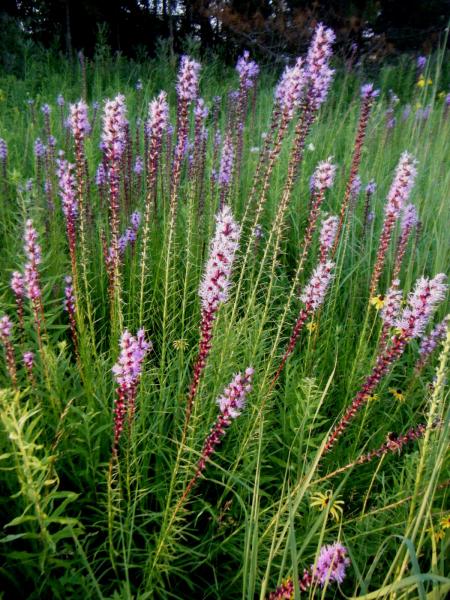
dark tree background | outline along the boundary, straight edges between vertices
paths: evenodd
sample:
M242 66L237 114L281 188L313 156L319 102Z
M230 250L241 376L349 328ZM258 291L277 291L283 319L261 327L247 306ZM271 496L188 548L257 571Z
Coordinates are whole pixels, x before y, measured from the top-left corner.
M225 57L233 55L244 46L249 48L256 54L276 57L292 54L303 48L310 35L310 28L320 19L337 30L339 47L348 49L352 43L367 47L372 45L376 52L383 55L410 50L428 51L442 41L450 14L450 0L230 0L226 1L196 0L0 0L0 18L4 40L0 52L8 52L11 43L8 38L29 38L45 47L54 47L70 55L81 48L88 55L93 53L100 31L110 47L132 57L140 52L153 53L158 39L168 39L174 51L179 51L184 40L189 36L198 42L202 51L212 49L221 53Z

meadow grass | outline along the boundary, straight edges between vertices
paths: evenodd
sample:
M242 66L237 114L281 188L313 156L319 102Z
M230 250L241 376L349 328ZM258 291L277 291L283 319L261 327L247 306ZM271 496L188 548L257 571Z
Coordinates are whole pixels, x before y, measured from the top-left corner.
M326 440L375 363L381 326L380 314L368 302L385 201L400 156L406 149L418 159L418 176L410 198L417 208L421 227L410 242L401 272L401 289L409 293L418 277L449 272L450 172L448 168L450 118L440 91L445 90L444 54L439 51L427 67L425 87L418 86L414 64L387 65L374 76L381 92L372 109L358 173L364 186L345 222L335 258L335 275L325 302L302 333L275 386L271 384L301 307L298 290L306 285L317 262L317 233L295 287L293 283L309 213L311 175L319 162L331 157L337 168L335 183L326 193L321 212L339 215L348 179L359 114L362 69L349 72L339 66L331 90L307 136L304 156L286 212L273 230L285 184L295 121L290 126L272 175L257 237L250 230L255 207L248 203L259 154L270 123L276 74L268 66L259 76L254 107L250 90L239 177L233 179L227 200L242 231L228 301L219 308L213 328L213 341L184 435L186 400L197 354L200 319L199 287L214 230L219 198L217 184L211 186L211 172L218 169L220 154L214 164L214 120L210 111L203 191L204 209L200 211L199 176L190 174L184 160L178 192L176 222L169 247L171 165L165 141L158 172L157 207L150 222L142 301L140 291L142 229L120 265L120 294L112 300L102 247L102 233L109 241L108 196L103 201L93 178L103 155L99 148L103 99L125 94L133 157L145 155L143 128L149 103L161 89L168 93L172 124L176 124L176 59L168 55L143 65L103 53L87 64L85 84L78 65L48 54L26 57L23 77L0 76L0 137L7 141L8 159L0 190L0 316L7 313L15 323L13 339L18 371L17 390L12 386L4 360L1 365L1 507L3 528L0 575L3 598L264 598L289 576L295 582L316 559L321 546L340 539L352 561L342 586L311 586L302 596L326 597L439 599L449 593L449 397L447 381L450 335L417 375L418 343L415 339L330 452L321 456ZM47 144L41 105L50 103L52 133L70 161L75 161L73 139L62 124L56 95L65 96L64 116L86 86L91 121L94 101L100 102L92 133L84 140L88 176L85 281L78 257L77 357L63 305L64 276L72 273L63 217L52 160L39 183L33 148L38 136ZM113 411L117 385L110 370L117 361L123 328L135 333L142 326L153 346L144 360L133 427L123 432L117 457L111 456L114 431ZM10 286L11 272L24 266L23 233L26 219L32 217L43 251L39 267L46 328L40 341L26 300L24 332L19 331L16 306ZM183 494L196 469L206 437L217 416L216 400L235 373L251 365L255 372L247 403L185 500ZM224 136L229 122L228 92L237 86L237 74L212 58L202 63L200 94L211 108L214 96L222 96L217 122ZM426 433L400 453L388 452L364 464L353 464L362 453L381 447L390 433L401 434L420 423L427 424ZM122 188L120 234L127 228L131 209L144 213L147 191L144 176L131 175L130 207L126 207ZM374 218L364 227L364 187L372 178L378 186L371 200ZM384 294L390 284L394 255L392 243L378 290ZM20 354L28 349L37 354L31 379L21 364ZM395 127L386 127L391 88L400 99L394 105ZM49 207L43 179L52 179L54 208ZM448 311L448 299L439 308L434 322L440 321ZM432 106L428 119L416 115L416 109ZM404 105L411 104L412 113L403 120ZM403 399L395 398L390 389L401 391ZM144 89L134 89L139 78Z

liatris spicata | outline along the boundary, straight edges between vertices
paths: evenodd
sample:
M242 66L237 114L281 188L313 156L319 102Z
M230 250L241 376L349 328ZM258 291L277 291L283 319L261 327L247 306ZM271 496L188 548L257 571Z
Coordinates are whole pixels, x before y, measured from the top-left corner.
M35 357L33 352L31 351L27 351L23 353L22 357L22 361L24 365L27 375L28 379L33 386L35 383L35 379L33 374L34 360Z
M337 541L330 545L325 545L321 547L317 560L309 569L305 569L302 576L298 579L298 585L300 592L305 592L314 585L326 586L330 583L342 583L346 574L346 568L350 565L350 560L347 556L347 549ZM282 583L274 592L269 593L268 600L290 600L294 597L295 591L295 586L291 578Z
M319 23L315 30L313 38L306 57L306 72L308 80L308 101L313 109L316 111L325 100L329 89L334 72L329 66L329 61L332 54L332 45L335 40L335 34L330 28L326 28L322 23Z
M394 323L396 332L385 349L378 355L375 365L359 391L339 422L330 434L323 451L324 453L328 452L343 433L350 422L365 403L383 378L389 371L394 363L401 357L409 340L421 335L437 306L445 297L447 286L444 282L447 277L443 274L438 274L433 279L421 278L417 281L414 291L408 296L408 303Z
M336 167L331 161L331 156L325 161L323 161L318 164L311 179L312 194L310 211L306 231L304 237L302 253L295 277L297 281L300 274L303 269L303 265L308 253L312 241L312 237L316 228L320 208L325 196L326 190L330 188L333 184L336 171Z
M57 162L58 167L57 171L59 187L59 192L61 199L63 212L65 219L67 236L72 269L72 277L76 279L76 224L78 213L78 208L76 188L76 182L74 174L75 166L64 159L58 159Z
M111 243L114 257L110 280L110 294L112 298L119 290L119 253L118 249L119 227L120 169L120 163L126 144L126 128L127 124L126 115L126 108L124 96L119 94L114 100L108 100L105 105L103 119L103 125L102 140L105 156L105 164L107 171L109 190L110 225L111 235Z
M37 241L37 233L33 226L33 221L29 218L26 222L24 241L24 249L27 261L24 267L24 280L26 296L31 302L35 323L37 330L39 339L40 339L41 329L44 316L42 302L38 266L41 262L41 248Z
M408 199L412 189L417 172L416 167L417 162L408 152L404 152L401 157L397 167L394 179L387 197L387 203L385 207L385 217L379 243L376 261L371 281L370 291L371 298L376 292L378 284L385 261L387 251L391 238L393 229L404 205Z
M301 331L308 318L316 312L324 302L326 294L333 277L334 262L328 260L324 262L319 262L303 292L300 297L300 299L304 305L300 312L291 334L288 344L277 371L274 376L271 383L270 389L272 389L279 377L289 356L291 355L294 349Z
M15 357L14 348L12 342L12 333L13 325L10 319L7 315L3 315L0 319L0 343L4 346L6 358L6 363L9 376L14 387L16 387L17 379Z
M91 131L91 127L88 118L88 107L86 103L81 99L80 101L74 104L70 105L70 122L72 133L75 139L84 139L88 136Z
M248 90L255 86L255 82L259 72L259 67L254 61L250 60L249 52L245 50L242 56L238 60L236 66L236 70L239 76L239 90L236 109L236 121L233 125L236 130L236 160L234 164L234 168L238 177L240 172L243 144L243 135L245 119L248 105Z
M409 204L403 209L403 213L401 223L401 234L397 245L393 273L393 278L397 278L399 276L403 259L406 251L409 236L415 227L417 226L418 220L417 210L413 204Z
M444 340L447 332L447 328L450 321L450 315L447 315L441 322L437 324L429 334L422 336L419 352L419 357L415 368L417 373L420 372L425 365L430 356L434 351L440 342Z
M64 291L64 309L68 314L71 333L75 354L78 358L78 340L76 322L76 306L75 295L72 283L72 277L66 275L65 280L66 285Z
M323 221L321 230L320 235L320 256L319 260L322 264L328 259L334 243L336 237L338 226L339 221L337 216L331 215Z
M221 210L226 202L231 183L234 160L234 149L231 135L226 135L223 146L219 172L218 181L220 192L220 200L219 207Z
M209 256L199 290L199 294L201 302L201 320L199 350L193 373L193 378L188 395L185 424L185 432L189 422L192 406L198 387L201 374L206 365L206 360L211 349L212 331L217 312L221 304L227 302L231 280L231 276L234 259L239 244L240 232L240 227L234 219L230 207L225 204L216 217L216 229L214 237L211 243Z
M151 343L145 340L145 333L143 329L139 329L136 336L131 335L129 331L125 330L121 336L120 343L120 352L117 363L113 366L112 371L118 385L114 411L115 415L114 431L113 454L117 456L119 442L123 429L126 414L128 413L128 419L130 428L135 410L135 403L138 385L141 377L143 362L147 353L152 347Z
M254 368L248 367L243 376L241 372L234 376L232 380L221 396L216 401L219 407L219 414L204 443L196 471L186 488L184 493L180 501L181 505L198 479L205 469L207 461L215 451L233 420L237 418L241 413L245 406L246 396L252 391L252 379L254 372Z
M0 138L0 159L1 171L3 179L6 181L7 168L7 164L8 150L6 142L3 138Z
M350 200L355 191L355 183L357 179L361 161L362 150L366 135L367 127L371 110L374 102L379 94L378 90L374 89L373 84L369 83L361 86L361 106L360 113L350 169L350 171L343 200L341 206L338 229L334 244L333 255L336 251L344 221L348 208Z
M275 90L275 99L281 110L283 115L282 119L289 121L294 117L296 111L300 106L304 96L306 81L307 81L303 61L299 56L292 67L287 66Z
M24 319L23 302L25 294L25 283L23 275L17 271L13 271L11 278L10 285L15 297L16 302L20 328L23 330L24 326Z
M124 234L120 237L118 243L120 256L123 256L128 246L133 247L136 241L139 228L141 220L141 215L138 211L134 211L130 217L130 226L126 230Z
M377 186L376 182L372 178L368 183L365 188L365 199L364 206L363 225L365 231L369 223L369 214L372 195L376 192Z
M197 98L198 92L200 65L198 62L186 55L182 55L176 88L178 99L183 102L191 103Z
M390 329L396 326L396 323L400 313L403 296L403 292L399 289L400 283L399 279L394 279L391 286L385 295L383 305L380 311L380 315L383 322L382 330L379 341L379 351L384 350Z

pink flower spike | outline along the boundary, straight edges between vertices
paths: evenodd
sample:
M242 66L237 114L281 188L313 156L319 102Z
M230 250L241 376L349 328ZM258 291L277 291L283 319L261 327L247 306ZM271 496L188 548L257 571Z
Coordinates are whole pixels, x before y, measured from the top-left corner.
M184 55L181 59L180 67L178 75L178 79L176 88L179 100L189 103L194 102L198 95L199 75L200 69L201 67L199 63L188 56Z
M23 353L22 358L24 365L28 371L31 371L33 367L34 363L34 354L32 351L28 351Z
M167 129L169 120L169 109L166 92L161 91L159 95L149 103L147 129L148 134L160 140L165 130Z
M88 107L86 103L82 100L74 104L70 105L70 125L72 132L73 136L83 140L91 131L91 127L88 118Z
M298 57L293 67L286 67L275 92L275 100L279 105L288 120L292 119L296 110L300 105L304 95L305 88L307 81L306 75L303 66L303 60Z
M206 266L204 276L199 289L199 294L203 310L212 313L216 311L221 304L227 301L230 286L231 272L234 260L235 254L238 248L240 235L240 227L234 219L229 205L224 205L222 209L216 216L216 228L215 235L211 244L209 257Z
M21 299L25 296L25 284L23 275L19 271L15 271L12 273L10 285L13 292L17 299Z
M326 161L323 161L319 163L314 172L312 180L312 185L315 191L320 193L327 189L331 188L333 184L336 171L336 166L331 161L333 157L329 157Z
M326 584L334 582L342 583L345 577L345 571L350 562L349 558L347 556L347 550L343 545L336 541L333 545L326 545L321 548L316 564L312 568L313 577L323 588Z
M324 262L329 254L334 244L337 232L339 220L337 216L332 215L323 221L321 230L320 235L320 262Z
M0 339L1 343L5 345L11 339L13 326L11 320L7 315L3 315L0 319Z
M400 330L402 336L406 338L414 338L422 335L428 323L438 304L444 300L448 287L445 282L446 278L445 274L441 273L430 279L423 277L418 280L414 290L409 296L408 301L408 305L403 311L396 323L396 327Z
M399 316L403 294L399 288L400 282L397 278L392 283L391 287L386 294L383 306L380 312L380 315L384 323L388 327L395 327L398 316Z
M323 303L328 288L333 276L332 271L334 267L334 262L328 260L324 263L319 263L312 275L310 280L300 297L301 300L305 305L308 312L317 310Z
M385 209L386 216L391 216L398 217L405 203L408 199L412 189L417 173L417 160L407 152L404 152L401 156L397 167L393 182L387 197L387 203Z

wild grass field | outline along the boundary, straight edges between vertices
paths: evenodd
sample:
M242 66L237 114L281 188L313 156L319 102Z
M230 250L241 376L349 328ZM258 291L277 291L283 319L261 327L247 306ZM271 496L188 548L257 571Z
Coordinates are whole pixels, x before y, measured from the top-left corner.
M22 76L0 75L0 256L1 598L190 598L374 598L437 600L449 593L450 492L448 363L450 350L447 279L450 258L449 79L443 50L418 63L411 56L377 70L365 63L351 67L332 57L333 32L319 25L307 54L283 72L269 64L260 69L245 53L234 70L209 57L200 61L163 54L144 64L104 53L70 62L51 53L25 56Z

